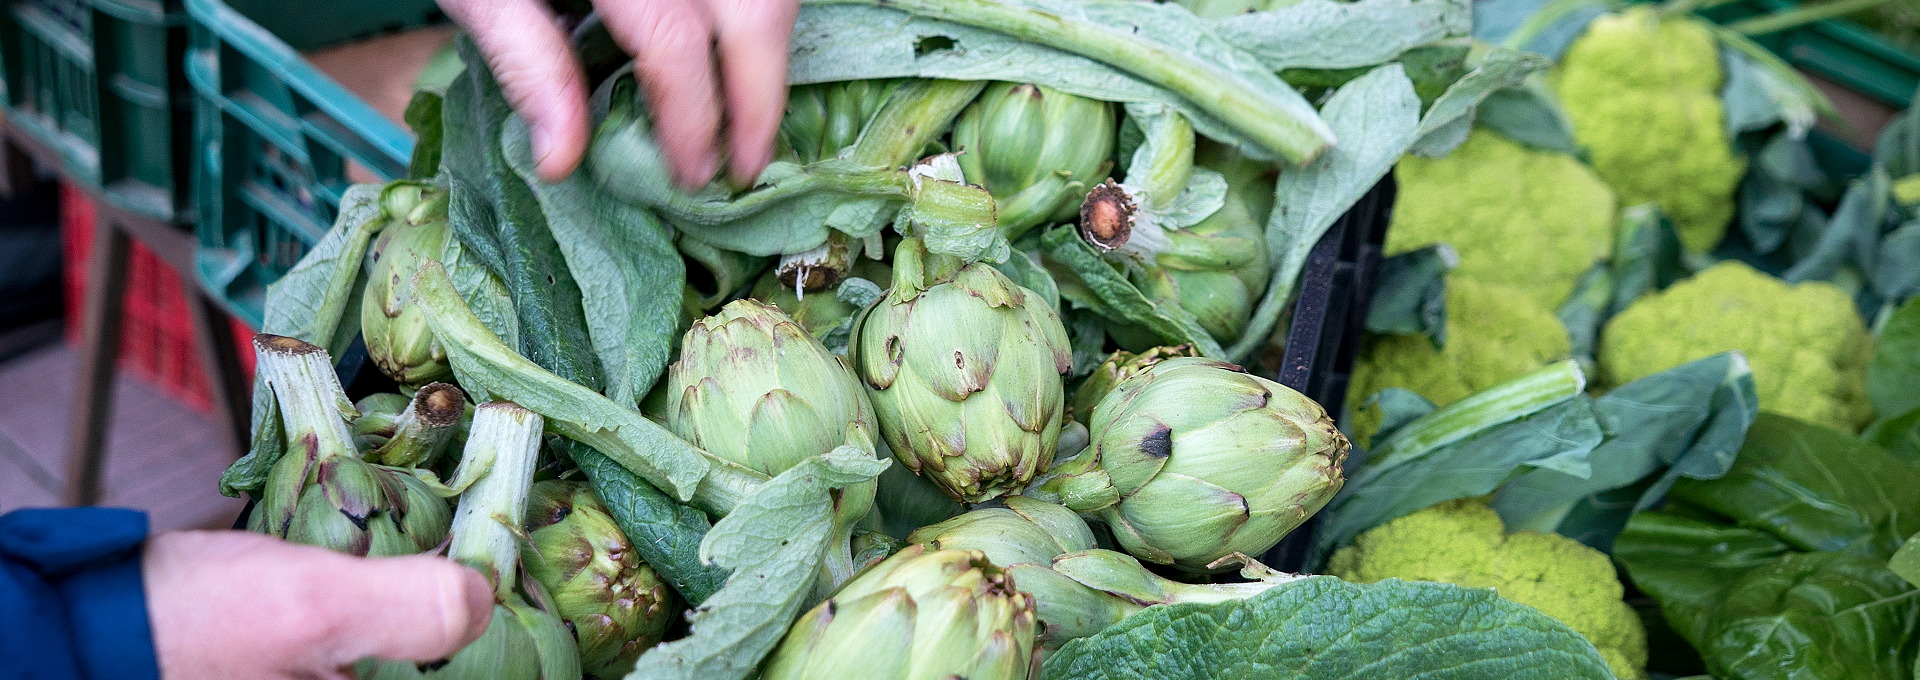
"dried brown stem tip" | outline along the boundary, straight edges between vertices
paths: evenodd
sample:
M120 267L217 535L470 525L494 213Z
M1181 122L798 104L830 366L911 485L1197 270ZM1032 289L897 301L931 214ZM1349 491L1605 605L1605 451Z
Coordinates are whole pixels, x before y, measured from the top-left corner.
M255 335L254 341L257 351L264 352L272 352L293 355L308 354L325 351L322 348L297 338L264 333Z
M465 393L454 385L438 382L434 382L422 387L415 395L414 408L416 415L428 426L444 426L457 423L464 411Z
M1109 252L1127 243L1132 234L1133 220L1136 209L1132 198L1120 186L1109 179L1089 192L1083 203L1080 214L1080 233L1085 240L1102 252Z

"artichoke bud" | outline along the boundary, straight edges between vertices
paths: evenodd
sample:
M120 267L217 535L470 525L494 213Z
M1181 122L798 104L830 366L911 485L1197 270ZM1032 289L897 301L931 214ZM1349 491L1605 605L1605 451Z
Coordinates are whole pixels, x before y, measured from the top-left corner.
M779 134L781 143L797 162L805 164L836 157L844 149L854 145L867 123L880 108L897 83L886 80L856 80L795 86L789 90L785 116L781 119Z
M871 395L883 437L897 458L911 470L934 481L954 498L975 504L1022 488L1052 462L1061 425L1064 395L1062 377L1071 367L1071 348L1059 317L1038 295L1018 285L991 266L927 252L918 239L908 239L896 251L893 289L863 313L854 329L849 356Z
M424 262L438 259L446 244L450 228L446 212L446 193L435 190L418 205L410 206L404 213L393 210L400 207L387 200L387 224L382 228L369 253L372 262L361 304L361 326L369 357L381 371L405 387L453 377L444 351L429 329L424 314L413 306L411 295L412 278ZM420 191L416 184L396 182L383 195L383 199L396 193Z
M394 428L387 440L367 453L367 459L378 464L402 467L421 467L431 465L443 454L459 428L466 405L464 392L451 384L436 382L421 387L407 407L394 421Z
M1155 365L1170 358L1199 356L1192 346L1183 344L1176 346L1156 346L1138 354L1118 349L1091 372L1075 390L1069 403L1070 415L1077 421L1084 423L1089 421L1096 405L1116 386L1128 378L1143 372Z
M423 552L437 546L447 534L451 513L445 502L406 470L371 464L361 459L347 419L360 413L345 397L326 350L297 339L263 334L255 337L258 378L271 386L284 422L287 450L270 471L262 496L258 520L250 520L251 528L282 538L357 555L399 555Z
M548 594L556 614L570 626L578 643L582 670L594 678L618 678L628 673L641 653L659 641L679 610L667 585L640 557L588 484L578 481L552 480L535 483L530 492L524 525L529 541L521 547L521 559L528 573Z
M908 537L908 543L924 543L937 550L971 550L981 552L994 564L1007 566L1026 563L1047 565L1061 553L1092 549L1095 544L1094 536L1084 521L1072 511L1059 505L1021 496L1011 496L1004 499L1006 507L981 507L939 523L920 528Z
M923 545L912 545L861 573L796 621L762 668L762 680L823 680L854 677L887 680L918 678L966 678L970 680L1021 680L1028 677L1036 630L1033 597L1017 590L1010 574L976 551L932 550Z
M1284 386L1247 373L1232 364L1202 358L1172 358L1124 380L1098 402L1089 424L1091 443L1087 451L1067 463L1040 488L1077 512L1092 513L1112 529L1117 541L1128 553L1145 560L1200 572L1218 570L1214 563L1232 554L1261 554L1319 509L1339 490L1348 443L1319 404Z
M1038 85L995 82L955 121L953 137L967 181L986 187L1000 204L999 226L1010 239L1039 224L1069 220L1077 209L1073 202L1106 176L1111 166L1117 121L1112 103L1076 96Z
M355 403L355 407L360 415L351 424L353 434L359 448L368 449L380 446L393 436L401 413L408 409L412 402L407 396L396 393L375 393Z

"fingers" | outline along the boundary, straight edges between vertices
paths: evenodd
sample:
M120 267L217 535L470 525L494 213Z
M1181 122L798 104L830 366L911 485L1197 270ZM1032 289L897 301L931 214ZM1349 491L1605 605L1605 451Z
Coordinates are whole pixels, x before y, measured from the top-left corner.
M656 132L679 183L686 189L699 188L714 176L717 165L716 139L720 123L712 56L714 30L706 8L696 0L628 0L598 2L597 7L613 38L635 57L635 66L653 112Z
M788 80L788 49L799 0L708 0L713 18L728 115L728 130L731 149L729 172L736 183L749 184L771 159L774 138L784 111Z
M445 659L486 630L494 600L485 579L471 569L437 557L359 558L243 532L190 532L160 535L150 540L143 556L143 572L155 645L164 679L218 680L353 677L342 669L367 657L421 662Z
M486 58L510 105L528 122L538 174L547 181L559 181L572 173L583 159L587 145L588 115L586 108L585 77L551 11L539 0L441 0L441 6L453 20L464 26ZM645 5L653 2L629 3Z

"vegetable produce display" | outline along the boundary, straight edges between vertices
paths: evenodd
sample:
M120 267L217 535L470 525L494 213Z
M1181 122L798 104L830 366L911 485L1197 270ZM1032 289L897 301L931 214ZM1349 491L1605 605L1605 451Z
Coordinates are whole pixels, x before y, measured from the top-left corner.
M422 148L407 180L346 188L334 226L267 293L250 451L222 477L222 492L252 495L251 529L356 554L442 553L488 575L498 604L487 634L442 664L361 662L361 678L588 678L1076 678L1913 678L1920 649L1920 233L1920 107L1890 124L1861 168L1820 165L1814 150L1825 95L1743 35L1695 16L1684 0L1654 6L1535 0L803 0L794 32L788 103L773 161L752 183L673 184L635 74L595 16L568 19L593 82L591 151L579 173L552 184L535 175L529 133L466 38L455 39L460 73L421 85L407 116ZM1351 378L1277 383L1298 298L1360 277L1308 271L1325 235L1371 192L1389 228L1360 333L1319 351L1353 357Z

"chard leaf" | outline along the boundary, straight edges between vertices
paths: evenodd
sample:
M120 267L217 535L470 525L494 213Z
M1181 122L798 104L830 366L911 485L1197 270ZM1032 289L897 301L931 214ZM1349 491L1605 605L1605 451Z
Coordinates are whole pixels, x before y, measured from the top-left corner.
M1535 469L1501 486L1491 504L1510 528L1562 533L1605 551L1633 512L1653 506L1679 478L1712 479L1727 473L1758 410L1751 372L1743 355L1725 352L1628 383L1594 400L1594 412L1607 437L1591 454L1591 474L1584 478L1548 469ZM1631 487L1632 493L1624 504L1602 493Z
M1355 2L1336 2L1332 0L1306 0L1269 11L1242 13L1212 21L1212 30L1222 39L1250 53L1275 72L1298 68L1335 69L1364 67L1391 61L1410 49L1470 33L1472 14L1466 0L1362 0Z
M504 156L534 194L573 277L588 283L580 288L588 333L603 372L606 394L618 404L633 405L650 389L668 362L681 316L681 292L686 280L683 260L674 245L671 230L647 210L618 200L599 190L580 172L556 184L547 184L536 176L527 127L516 117L503 129L502 143Z
M1208 604L1179 604L1151 607L1093 636L1072 640L1047 660L1040 676L1046 680L1273 678L1319 679L1385 677L1428 680L1500 677L1613 678L1594 646L1564 624L1533 609L1496 596L1492 590L1392 579L1370 584L1353 584L1329 576L1313 576L1278 586L1247 599Z
M1920 297L1916 297L1899 306L1881 327L1876 336L1874 355L1867 368L1866 377L1867 394L1877 414L1886 418L1920 409Z
M797 464L762 486L708 532L699 552L709 563L731 572L726 584L691 615L692 634L658 646L643 654L629 678L737 679L752 676L761 660L787 632L789 624L809 602L822 557L826 553L833 522L830 490L873 480L889 464L850 444Z
M1322 511L1304 564L1314 568L1360 532L1439 502L1488 494L1508 480L1534 469L1551 469L1576 478L1591 474L1587 458L1604 438L1590 401L1584 394L1585 380L1577 366L1569 360L1457 401L1375 439L1376 447L1358 464L1350 462L1345 484Z
M1173 345L1191 343L1202 356L1222 357L1222 349L1186 310L1175 304L1162 304L1148 298L1081 239L1073 228L1063 226L1044 234L1043 242L1051 258L1072 270L1084 287L1061 288L1059 294L1111 321L1121 321L1137 325L1156 335L1162 344Z
M1342 143L1305 168L1282 173L1276 184L1274 205L1267 226L1267 242L1274 273L1245 333L1227 352L1228 361L1243 361L1267 341L1285 306L1291 300L1310 251L1332 224L1386 175L1417 138L1420 104L1411 81L1397 63L1382 66L1336 90L1322 108L1322 114Z

